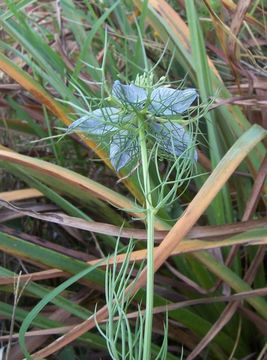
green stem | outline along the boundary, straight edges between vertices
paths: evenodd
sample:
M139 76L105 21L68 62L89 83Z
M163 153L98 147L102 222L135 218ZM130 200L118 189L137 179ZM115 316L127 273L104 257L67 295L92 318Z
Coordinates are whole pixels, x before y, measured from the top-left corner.
M140 116L138 119L139 137L141 152L142 170L143 174L144 190L145 201L146 211L147 235L147 274L146 297L145 327L144 333L144 337L143 360L151 359L151 340L152 336L153 314L154 288L154 209L152 203L151 188L149 172L149 167L145 133L144 128L144 124L143 120Z

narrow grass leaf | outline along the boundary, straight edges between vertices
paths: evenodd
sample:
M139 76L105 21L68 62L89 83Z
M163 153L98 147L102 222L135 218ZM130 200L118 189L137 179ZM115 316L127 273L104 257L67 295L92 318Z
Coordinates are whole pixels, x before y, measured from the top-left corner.
M31 357L27 350L25 339L25 334L30 326L35 317L41 312L44 307L63 291L76 282L96 269L96 267L90 267L83 270L77 274L70 278L60 285L55 288L48 294L29 312L24 320L21 325L19 333L19 339L20 347L27 359L31 360Z

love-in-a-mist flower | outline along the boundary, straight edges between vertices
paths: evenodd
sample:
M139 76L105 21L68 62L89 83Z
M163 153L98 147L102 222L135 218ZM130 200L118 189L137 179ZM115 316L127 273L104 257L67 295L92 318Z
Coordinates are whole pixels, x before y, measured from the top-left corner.
M116 103L116 107L105 107L95 110L75 121L69 126L68 131L80 131L97 136L110 136L110 160L115 169L118 171L131 161L137 157L139 153L137 130L137 117L141 115L145 122L145 128L147 135L152 137L157 143L160 149L176 157L192 157L195 161L197 158L197 153L195 149L192 150L193 141L191 136L182 125L178 124L174 119L186 111L198 96L197 91L191 88L183 90L170 88L162 86L156 88L151 91L143 87L133 84L125 85L116 79L112 89L112 96Z

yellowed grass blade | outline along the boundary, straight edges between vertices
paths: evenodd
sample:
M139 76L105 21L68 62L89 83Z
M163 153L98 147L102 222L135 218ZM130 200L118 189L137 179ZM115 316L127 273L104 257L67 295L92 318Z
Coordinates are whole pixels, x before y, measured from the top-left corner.
M44 196L41 192L35 189L31 188L27 189L23 189L5 192L0 193L0 199L9 202L23 200L42 197Z
M266 235L248 236L242 236L221 240L212 241L206 240L197 240L185 239L181 241L172 252L170 256L174 256L180 254L190 253L203 250L209 250L217 248L232 246L237 245L251 246L260 245L267 245L267 231ZM19 276L20 282L34 281L43 280L65 276L68 276L69 274L58 269L51 269ZM132 252L130 257L126 254L120 254L116 256L116 260L114 257L109 257L108 264L111 265L116 261L117 264L122 264L128 256L130 262L140 262L146 259L147 253L145 249ZM16 281L16 277L0 277L0 285L12 284ZM101 259L97 259L86 262L91 265L95 265L101 260L102 261L100 267L105 267L107 263ZM156 246L155 251L158 250Z
M33 158L10 151L0 149L0 160L5 161L22 166L25 169L32 175L41 181L55 188L62 193L66 192L75 197L78 197L84 201L92 199L92 196L111 204L116 207L123 210L132 215L138 218L144 218L145 216L141 207L126 197L92 180L76 173L72 171L51 163L39 159ZM155 228L159 230L166 228L161 220L157 219Z

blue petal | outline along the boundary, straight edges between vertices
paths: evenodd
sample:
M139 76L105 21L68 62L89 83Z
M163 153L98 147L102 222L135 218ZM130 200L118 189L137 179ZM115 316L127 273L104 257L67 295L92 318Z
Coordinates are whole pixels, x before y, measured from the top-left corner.
M184 127L178 124L170 122L163 123L165 124L154 123L151 125L152 131L160 148L168 153L176 156L180 156L184 158L189 158L193 155L195 162L197 159L197 153L195 149L192 148L194 144L192 139L190 135L185 131Z
M139 87L133 84L128 85L124 85L119 82L121 81L116 80L113 85L112 92L112 96L116 98L122 103L127 106L127 105L131 105L138 108L141 108L145 102L147 98L147 93L145 89L141 87Z
M118 171L122 168L134 158L137 154L137 145L135 141L130 137L129 136L129 132L124 130L117 133L113 136L112 141L110 145L110 160L112 164L116 171Z
M107 107L99 109L93 111L89 114L82 117L75 121L68 127L68 131L80 131L88 133L94 135L104 135L104 134L115 130L114 125L119 121L121 117L120 110L116 108L110 107Z
M198 96L198 92L194 89L178 90L170 88L163 87L159 87L152 91L151 98L151 103L149 107L149 111L150 111L156 115L173 115L180 114L187 110L193 102Z

